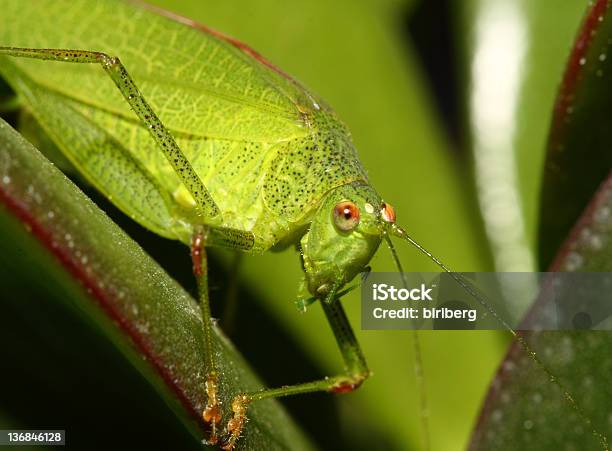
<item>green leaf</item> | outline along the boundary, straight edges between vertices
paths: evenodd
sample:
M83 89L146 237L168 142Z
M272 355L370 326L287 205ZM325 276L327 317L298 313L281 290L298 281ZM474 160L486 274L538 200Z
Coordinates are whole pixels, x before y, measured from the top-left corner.
M608 379L612 368L612 335L607 331L586 331L576 332L524 332L526 339L553 376L563 384L582 412L578 413L568 401L564 392L550 380L550 376L530 358L518 344L513 345L493 381L473 436L470 449L477 450L501 449L512 450L604 449L596 433L612 436L612 425L610 407L612 403L612 389ZM610 176L596 194L559 253L550 271L612 272L612 180ZM537 320L537 315L530 315L524 324L527 329ZM533 307L536 312L547 304L543 297Z
M0 340L3 344L3 364L9 363L3 371L0 403L21 424L68 429L68 443L82 449L107 449L118 440L112 431L118 428L130 431L121 438L139 449L162 444L173 448L200 449L204 433L200 415L206 400L204 390L202 325L197 303L76 187L5 122L0 121L0 288ZM266 401L252 405L241 447L261 449L311 448L308 442L276 401ZM222 376L221 398L228 411L233 396L242 391L260 389L261 384L226 338L217 329L216 351L219 357Z

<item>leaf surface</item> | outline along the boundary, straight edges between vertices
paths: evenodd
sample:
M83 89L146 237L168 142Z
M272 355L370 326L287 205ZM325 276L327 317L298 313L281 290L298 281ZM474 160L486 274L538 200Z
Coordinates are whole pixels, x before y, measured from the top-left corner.
M2 378L14 388L3 393L4 405L11 405L28 420L58 418L58 428L62 418L68 418L73 432L72 444L86 444L95 429L102 435L97 446L108 446L114 438L102 430L127 420L123 427L134 426L135 444L166 442L192 449L201 449L200 442L204 436L200 415L205 403L202 327L199 309L195 301L75 186L2 120L0 124L0 277L1 336L12 364ZM240 446L261 449L310 448L309 443L276 401L263 401L252 406L248 425ZM260 389L261 384L226 338L217 330L216 350L222 375L221 398L227 409L232 397L240 391ZM68 406L43 405L35 412L18 406L41 404L34 395L51 397L70 394L72 398L58 396ZM100 412L92 412L100 403L102 409L109 404L116 410L108 414L108 423L99 424ZM29 391L34 397L29 404L22 399ZM33 383L42 368L44 374L39 382ZM77 398L71 391L85 389ZM165 430L159 438L155 430Z

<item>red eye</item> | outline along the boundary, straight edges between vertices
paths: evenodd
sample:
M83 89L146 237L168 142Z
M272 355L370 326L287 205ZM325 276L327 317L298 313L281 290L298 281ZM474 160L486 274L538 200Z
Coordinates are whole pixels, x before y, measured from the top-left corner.
M382 203L381 208L381 215L384 221L391 223L395 223L396 219L396 215L394 210L392 206L388 204L384 203Z
M336 227L342 231L349 231L354 229L359 224L360 216L359 208L353 202L345 201L337 204L334 208L334 220Z

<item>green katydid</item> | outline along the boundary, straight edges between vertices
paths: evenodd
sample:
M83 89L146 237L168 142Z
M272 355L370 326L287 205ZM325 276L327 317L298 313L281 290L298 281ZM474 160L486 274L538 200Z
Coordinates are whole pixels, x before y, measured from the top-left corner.
M300 247L306 286L315 299L320 300L337 340L346 365L346 374L308 383L236 395L232 404L232 415L225 425L224 449L233 449L245 424L248 404L257 400L317 391L342 393L356 389L369 375L369 370L339 300L347 283L363 272L384 238L392 249L390 235L407 240L449 272L448 268L414 241L396 224L394 211L370 185L346 128L326 103L243 44L194 22L137 4L78 0L69 2L40 0L24 10L21 1L0 0L0 76L6 80L50 137L87 179L128 215L147 228L163 236L181 241L191 247L208 350L213 349L208 290L206 247L219 246L245 252L263 252L271 248L296 244ZM210 430L209 443L218 443L223 418L218 395L219 372L212 351L205 358L207 404L202 415ZM485 301L458 275L452 276L484 305ZM71 17L81 17L79 25L67 32ZM45 20L31 20L35 10L43 12ZM537 359L519 335L521 345Z

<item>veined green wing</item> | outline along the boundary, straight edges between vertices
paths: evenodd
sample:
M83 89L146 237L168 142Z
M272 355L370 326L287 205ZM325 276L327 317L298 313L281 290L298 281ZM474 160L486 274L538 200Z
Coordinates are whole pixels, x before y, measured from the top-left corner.
M176 132L212 138L273 142L300 136L307 132L303 112L313 108L313 100L296 84L246 53L237 46L202 29L186 26L166 17L154 14L139 5L110 0L101 1L13 0L0 0L0 45L41 48L63 48L101 51L120 58L151 105L168 128ZM111 81L98 66L83 64L68 64L20 59L14 63L38 84L81 102L131 119L135 117Z

